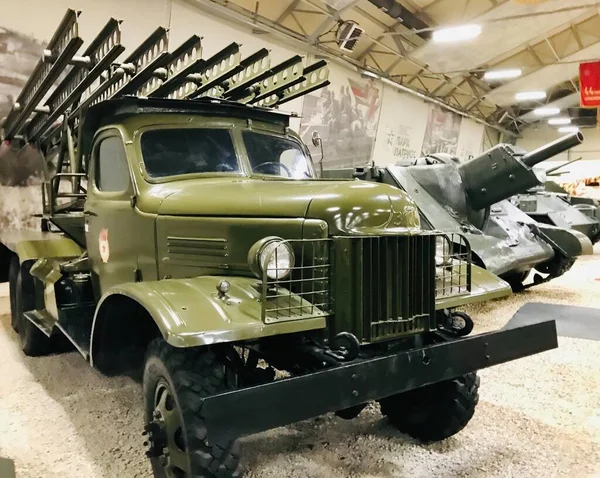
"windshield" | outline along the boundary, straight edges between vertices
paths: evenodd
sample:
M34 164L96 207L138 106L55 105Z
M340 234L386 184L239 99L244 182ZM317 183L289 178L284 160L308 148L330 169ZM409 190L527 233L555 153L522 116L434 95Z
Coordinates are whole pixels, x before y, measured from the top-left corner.
M204 129L197 128L187 129L163 129L146 131L141 137L141 148L144 162L148 175L153 178L159 178L177 175L197 173L210 173L239 172L240 168L230 131L225 129L208 128Z
M295 179L306 179L313 178L312 168L309 160L303 151L299 143L295 141L277 136L258 133L251 131L244 131L242 134L253 173L276 176Z

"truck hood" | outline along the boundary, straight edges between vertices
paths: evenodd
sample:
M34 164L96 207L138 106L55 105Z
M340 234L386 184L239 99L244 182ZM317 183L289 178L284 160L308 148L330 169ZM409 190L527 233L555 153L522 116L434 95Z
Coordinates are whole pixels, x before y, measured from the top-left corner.
M239 217L300 217L325 220L329 226L330 234L375 233L385 229L391 233L409 229L418 229L420 225L416 205L404 192L391 186L363 181L317 181L277 180L246 178L234 180L230 178L205 179L177 181L154 185L151 194L154 199L159 199L157 211L147 211L165 215ZM145 210L141 201L140 207Z

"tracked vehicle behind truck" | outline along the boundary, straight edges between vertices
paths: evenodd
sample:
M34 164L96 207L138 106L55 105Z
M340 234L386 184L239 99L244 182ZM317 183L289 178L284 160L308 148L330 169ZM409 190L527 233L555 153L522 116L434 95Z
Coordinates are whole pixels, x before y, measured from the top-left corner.
M288 127L289 117L271 108L327 83L327 66L322 62L303 68L299 57L271 67L265 50L243 60L235 43L208 60L202 58L199 36L168 54L166 30L160 28L122 62L118 22L112 19L80 57L76 13L69 10L4 125L5 140L37 147L48 161L55 161L56 173L44 183L44 211L39 231L2 231L2 279L10 282L13 324L28 355L48 353L54 337L66 337L97 369L110 374L143 370L146 444L156 477L239 476L239 437L332 411L345 418L356 417L368 401L379 400L383 414L401 431L427 441L443 439L460 431L473 415L478 396L477 370L557 347L554 320L468 337L470 318L455 308L488 295L471 291L472 267L467 239L422 229L416 205L403 191L378 183L316 180L308 149ZM489 294L506 293L506 284L490 275ZM71 68L44 104L40 104L59 72Z
M600 203L593 198L571 195L558 183L549 179L552 177L563 173L558 170L583 158L580 157L545 171L541 171L537 174L545 181L528 190L511 198L511 202L533 219L540 223L553 225L563 228L576 230L586 235L594 245L600 238Z
M548 281L565 273L580 254L592 254L592 243L582 232L536 221L511 202L513 196L540 184L540 179L532 167L582 142L582 133L574 133L528 153L510 145L500 144L466 162L456 161L448 154L434 154L423 158L407 159L396 165L390 165L384 168L360 168L356 170L325 171L325 177L355 177L397 186L411 195L419 209L424 227L464 235L468 240L472 251L474 263L501 277L510 283L514 290L522 290L524 281L531 271L535 271L534 280L527 287Z

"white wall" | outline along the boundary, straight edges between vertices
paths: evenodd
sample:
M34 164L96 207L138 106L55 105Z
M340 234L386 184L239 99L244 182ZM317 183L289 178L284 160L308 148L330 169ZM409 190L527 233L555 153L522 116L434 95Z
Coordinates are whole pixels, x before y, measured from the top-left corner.
M581 130L585 138L582 144L570 150L540 164L540 168L547 169L562 163L567 160L582 157L583 159L572 165L564 168L571 172L569 174L560 176L560 181L565 182L586 177L596 176L600 175L600 131L596 128L586 128ZM517 145L529 151L555 140L565 135L553 128L546 125L531 126L522 132L522 137L517 140Z
M384 86L383 100L373 157L374 164L381 166L392 164L405 157L416 157L420 156L425 132L429 109L429 105L417 98L405 93L401 93L389 86Z

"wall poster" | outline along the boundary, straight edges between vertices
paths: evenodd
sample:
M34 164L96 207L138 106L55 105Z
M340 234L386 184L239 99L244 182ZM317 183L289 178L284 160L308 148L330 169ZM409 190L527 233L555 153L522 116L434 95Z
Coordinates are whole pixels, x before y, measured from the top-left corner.
M347 71L340 72L332 68L330 74L331 85L327 87L305 96L300 131L303 141L310 146L316 163L320 162L320 149L312 147L311 137L314 131L318 132L323 142L324 157L322 166L326 169L348 168L365 165L370 162L376 137L382 94L381 85L372 78L349 77Z
M41 157L35 148L28 146L21 148L12 146L6 141L0 145L0 228L16 228L31 227L40 220L31 217L32 214L41 212L41 179L43 163ZM43 44L29 36L0 26L0 126L14 103L42 54Z
M456 154L462 117L433 103L430 107L421 155L424 156L434 153L441 153Z

